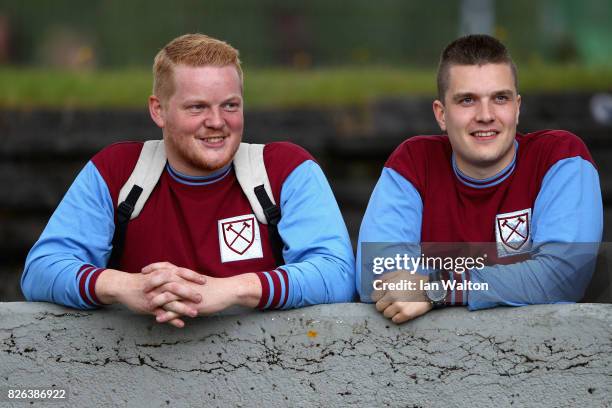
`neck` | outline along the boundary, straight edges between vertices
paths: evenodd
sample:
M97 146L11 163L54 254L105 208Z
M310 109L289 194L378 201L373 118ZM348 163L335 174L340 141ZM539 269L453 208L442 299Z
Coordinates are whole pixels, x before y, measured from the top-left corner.
M461 172L463 174L471 178L482 180L495 176L497 174L506 167L510 163L512 158L511 157L509 161L504 161L504 163L498 164L497 163L493 166L486 167L474 166L465 163L461 163L457 160L457 167Z
M490 164L484 163L480 165L467 162L455 156L454 157L457 169L464 175L474 179L482 180L485 179L490 178L496 175L506 168L514 160L516 152L516 142L514 142L509 151L500 161Z
M221 168L211 172L204 176L196 176L181 172L182 171L175 169L169 161L166 166L168 171L172 178L179 182L183 184L194 185L203 185L212 183L222 179L228 174L232 163L230 163Z

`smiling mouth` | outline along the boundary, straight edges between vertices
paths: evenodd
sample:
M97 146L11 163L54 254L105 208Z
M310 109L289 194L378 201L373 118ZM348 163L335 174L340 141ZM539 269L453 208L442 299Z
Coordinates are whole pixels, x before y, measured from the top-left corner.
M492 139L500 133L499 131L495 130L480 130L478 131L470 132L470 135L478 139L479 140L488 140Z
M199 140L206 143L210 143L212 144L219 143L225 140L228 136L211 136L213 137L198 138L198 140Z

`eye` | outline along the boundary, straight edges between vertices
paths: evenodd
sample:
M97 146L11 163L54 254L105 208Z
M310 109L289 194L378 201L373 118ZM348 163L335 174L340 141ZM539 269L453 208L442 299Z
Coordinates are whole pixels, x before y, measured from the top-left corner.
M195 104L187 106L187 110L191 112L198 112L204 109L204 105L200 104Z
M224 110L228 111L233 112L238 110L240 106L240 103L236 102L227 102L222 105L222 106Z
M459 103L464 106L468 106L474 103L474 99L471 97L464 97L459 100Z
M508 101L509 99L510 98L506 95L497 95L495 98L495 102L498 103L504 103Z

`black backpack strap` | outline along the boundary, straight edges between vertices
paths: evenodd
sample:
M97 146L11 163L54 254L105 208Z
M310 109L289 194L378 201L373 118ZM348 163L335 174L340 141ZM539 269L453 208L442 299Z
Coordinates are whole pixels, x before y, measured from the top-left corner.
M117 219L112 244L112 252L108 263L108 267L114 269L118 269L121 258L123 253L127 228L131 215L133 212L137 201L143 190L140 186L134 185L130 191L125 201L121 202L117 209Z
M273 204L265 189L264 185L259 185L254 188L254 192L262 208L267 221L269 238L273 253L277 266L285 265L284 259L282 254L282 250L284 246L282 239L279 234L277 226L281 218L281 213L279 208L277 205Z

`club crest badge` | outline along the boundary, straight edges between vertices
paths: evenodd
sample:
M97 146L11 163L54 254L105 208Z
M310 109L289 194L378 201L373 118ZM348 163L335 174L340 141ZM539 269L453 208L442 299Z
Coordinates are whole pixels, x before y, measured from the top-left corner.
M498 257L506 257L531 251L531 208L509 213L499 214L496 217L495 224Z
M222 263L258 258L263 257L259 227L259 225L253 214L223 219L218 221L218 230L220 253Z

